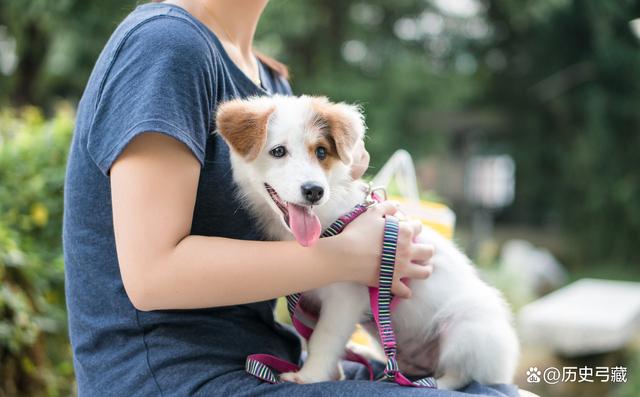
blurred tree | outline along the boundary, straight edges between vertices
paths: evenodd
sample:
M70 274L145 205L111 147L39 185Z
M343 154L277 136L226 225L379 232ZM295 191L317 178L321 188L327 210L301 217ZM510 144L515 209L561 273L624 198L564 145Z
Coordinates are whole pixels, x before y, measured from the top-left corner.
M17 66L7 75L0 74L0 105L10 103L16 105L32 104L42 106L50 106L54 98L77 98L83 89L96 57L114 28L136 2L131 0L111 0L106 7L104 2L93 0L29 0L0 0L0 25L5 26L7 37L16 41Z
M490 24L500 31L499 39L483 48L485 59L498 54L507 64L503 69L489 74L485 99L504 111L510 122L503 136L514 154L518 167L518 197L511 213L513 220L533 224L558 224L564 227L574 244L572 251L588 266L588 261L636 261L640 259L640 251L636 250L640 227L640 157L637 153L640 140L640 40L632 34L628 21L640 15L640 1L603 2L598 0L550 1L494 0L489 9Z

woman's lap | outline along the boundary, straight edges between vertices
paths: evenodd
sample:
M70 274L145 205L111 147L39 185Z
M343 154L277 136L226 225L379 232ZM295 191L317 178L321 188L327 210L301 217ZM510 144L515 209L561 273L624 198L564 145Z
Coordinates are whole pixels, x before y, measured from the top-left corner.
M242 371L228 373L201 387L195 395L200 396L230 396L247 397L251 396L284 397L329 396L370 397L385 396L409 397L418 396L441 397L486 396L497 397L513 397L518 396L517 386L511 385L484 386L474 382L460 391L451 391L421 388L404 387L388 382L372 382L364 379L368 379L368 373L363 366L349 363L345 363L345 374L349 380L300 385L289 383L273 385L258 380Z

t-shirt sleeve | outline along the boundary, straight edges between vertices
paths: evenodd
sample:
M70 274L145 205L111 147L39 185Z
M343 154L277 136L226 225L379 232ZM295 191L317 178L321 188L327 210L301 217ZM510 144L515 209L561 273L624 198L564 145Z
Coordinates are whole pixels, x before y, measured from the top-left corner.
M215 82L215 65L210 47L200 32L186 21L168 17L148 21L136 27L129 33L116 50L111 64L103 79L96 102L94 115L87 136L87 151L104 175L108 175L111 166L129 142L138 135L145 132L158 132L173 137L188 147L202 165L204 161L206 139L211 124Z

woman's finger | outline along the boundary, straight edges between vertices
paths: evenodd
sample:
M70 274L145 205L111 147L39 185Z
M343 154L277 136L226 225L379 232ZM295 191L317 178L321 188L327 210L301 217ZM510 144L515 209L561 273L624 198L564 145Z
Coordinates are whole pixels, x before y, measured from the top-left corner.
M410 264L405 271L405 277L416 279L425 279L429 277L433 272L433 264L418 265L420 264Z
M410 220L412 221L408 221L411 227L413 233L412 236L417 236L421 233L422 229L422 223L418 220Z
M410 288L403 282L399 279L396 279L393 284L392 287L392 292L394 296L405 299L411 298L412 294L412 292Z
M429 244L413 244L411 258L411 262L418 264L423 264L430 260L434 253L434 249L433 245Z
M398 203L396 202L387 200L373 206L373 211L380 214L380 216L390 215L394 215L398 210Z

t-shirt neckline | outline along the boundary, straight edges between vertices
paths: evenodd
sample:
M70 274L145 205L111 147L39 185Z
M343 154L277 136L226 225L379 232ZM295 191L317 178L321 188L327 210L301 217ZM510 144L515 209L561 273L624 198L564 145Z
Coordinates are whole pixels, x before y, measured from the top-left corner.
M172 8L183 14L209 34L213 40L214 44L223 58L223 61L226 67L231 70L233 74L238 76L239 81L235 82L241 84L245 88L255 92L256 91L262 94L269 94L268 85L266 81L267 75L264 69L265 67L257 56L253 54L256 59L258 67L258 71L261 84L257 84L250 78L240 68L231 58L216 34L211 29L185 9L177 5L169 3L147 3L138 7L155 6L163 7L163 6Z

